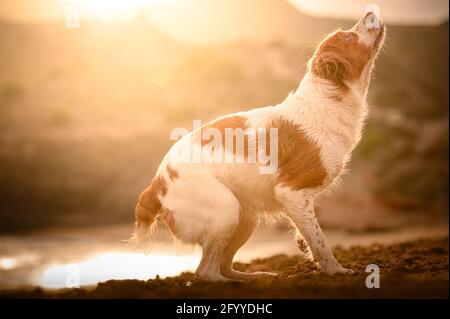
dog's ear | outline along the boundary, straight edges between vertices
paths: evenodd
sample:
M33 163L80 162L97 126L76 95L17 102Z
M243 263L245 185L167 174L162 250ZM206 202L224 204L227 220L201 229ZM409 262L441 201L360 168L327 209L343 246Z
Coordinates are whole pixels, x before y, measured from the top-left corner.
M313 59L311 65L311 69L314 74L322 78L332 81L340 86L345 85L344 81L349 79L351 76L351 64L346 60L335 53L329 52L324 52L316 55Z

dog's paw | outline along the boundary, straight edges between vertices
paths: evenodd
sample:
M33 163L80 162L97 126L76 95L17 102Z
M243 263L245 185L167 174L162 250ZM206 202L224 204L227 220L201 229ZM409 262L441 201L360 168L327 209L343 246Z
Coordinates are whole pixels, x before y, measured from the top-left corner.
M351 274L356 273L351 269L345 268L340 265L334 258L330 259L324 259L318 262L318 263L320 267L323 272L329 275L342 274Z
M355 271L349 268L347 268L341 267L341 268L338 273L347 274L355 274Z
M250 273L256 276L265 277L279 277L280 275L281 274L271 272L257 271L252 273Z
M347 268L345 268L341 266L337 267L335 267L324 270L325 272L326 273L330 275L341 274L354 274L355 272L354 270Z

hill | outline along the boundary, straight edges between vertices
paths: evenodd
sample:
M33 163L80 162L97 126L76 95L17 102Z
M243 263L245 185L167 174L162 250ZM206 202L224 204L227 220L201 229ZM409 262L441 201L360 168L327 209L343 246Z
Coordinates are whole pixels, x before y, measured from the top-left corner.
M149 11L149 15L153 21L165 30L176 37L193 44L208 44L232 41L242 39L248 39L259 42L268 42L281 39L296 44L304 44L319 39L330 31L340 27L345 28L351 25L351 21L335 19L325 19L313 17L302 13L285 0L248 0L244 1L234 0L223 1L193 0L178 2L177 6L169 7L162 6L153 8Z

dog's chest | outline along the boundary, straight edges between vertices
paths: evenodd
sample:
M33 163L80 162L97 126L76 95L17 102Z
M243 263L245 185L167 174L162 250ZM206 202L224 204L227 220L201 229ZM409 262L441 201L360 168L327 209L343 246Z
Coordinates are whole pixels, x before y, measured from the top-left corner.
M364 122L364 118L352 119L344 124L328 123L328 126L324 125L322 134L323 138L319 139L319 144L322 162L324 165L328 173L328 179L330 183L342 173L350 160L352 152L359 142L361 138Z
M320 150L320 159L327 172L327 184L332 183L344 170L351 157L351 153L360 141L364 124L365 112L351 113L338 109L333 111L329 111L325 114L318 112L305 115L299 124L304 130L306 134L317 146Z

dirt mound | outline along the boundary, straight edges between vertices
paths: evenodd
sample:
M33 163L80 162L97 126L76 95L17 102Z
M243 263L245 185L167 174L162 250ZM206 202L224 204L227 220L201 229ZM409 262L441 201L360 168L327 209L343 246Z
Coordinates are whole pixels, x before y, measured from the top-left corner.
M49 291L39 288L29 291L15 291L3 293L3 297L60 298L349 298L413 298L448 297L448 237L438 239L425 239L387 246L374 244L368 247L353 246L349 249L335 248L334 251L337 258L344 266L355 270L355 274L330 276L320 272L315 264L298 256L277 255L269 258L253 260L250 264L235 263L235 268L246 271L277 271L280 277L263 279L251 282L206 283L198 281L193 273L184 273L178 276L164 279L158 278L146 281L132 280L113 280L101 283L92 289L68 289ZM380 268L380 288L367 289L365 282L368 275L365 271L367 264L377 264Z

